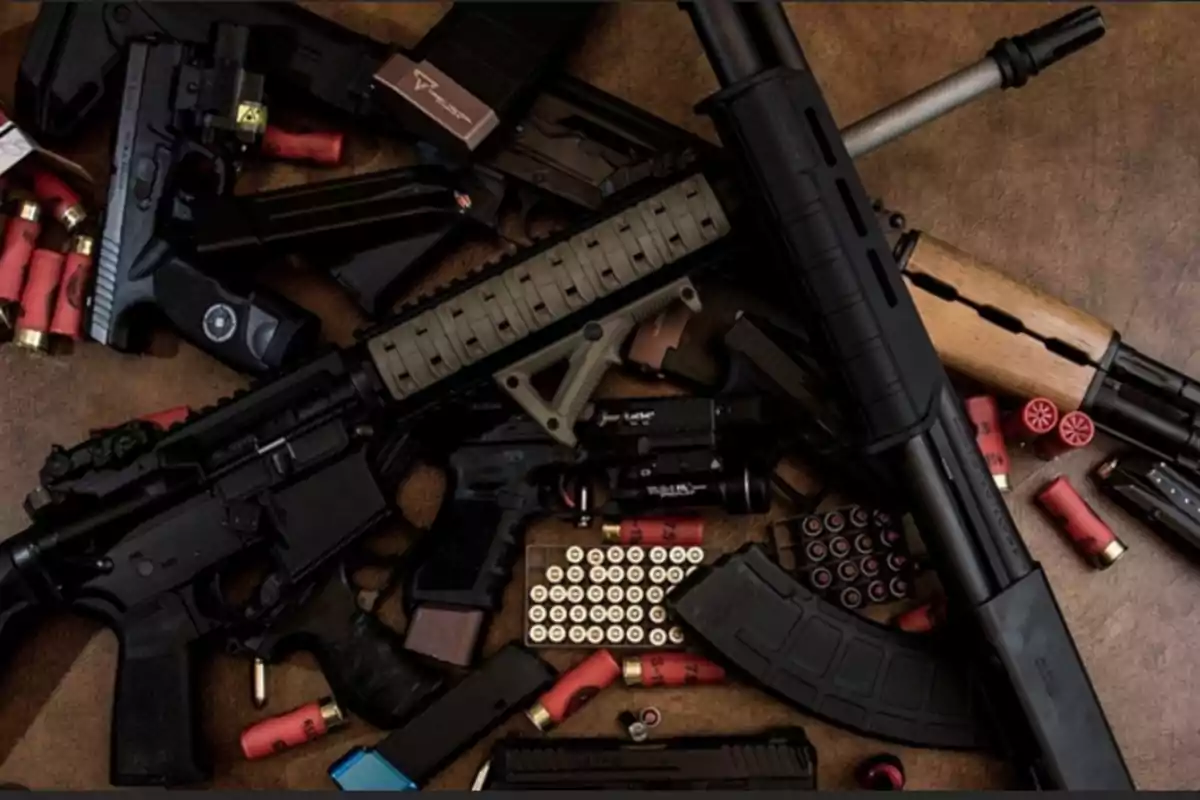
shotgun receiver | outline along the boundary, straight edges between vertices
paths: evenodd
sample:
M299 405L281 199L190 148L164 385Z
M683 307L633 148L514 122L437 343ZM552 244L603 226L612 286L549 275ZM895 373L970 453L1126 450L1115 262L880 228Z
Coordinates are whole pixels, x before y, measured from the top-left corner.
M1010 749L1023 780L1047 789L1129 789L1131 778L1045 576L1029 554L984 463L933 346L895 264L853 163L780 5L713 2L687 6L722 89L703 103L731 157L736 158L745 198L761 224L761 234L773 247L778 285L790 289L791 310L808 325L860 448L889 460L910 491L914 515L948 588L972 623L977 653L1005 745ZM770 33L756 41L752 29Z

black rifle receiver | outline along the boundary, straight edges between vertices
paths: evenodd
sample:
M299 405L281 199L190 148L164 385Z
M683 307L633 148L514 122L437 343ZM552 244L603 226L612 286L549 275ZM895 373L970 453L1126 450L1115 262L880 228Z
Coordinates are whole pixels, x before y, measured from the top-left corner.
M1032 560L985 465L890 252L859 177L780 5L713 2L686 5L722 88L701 106L712 118L730 156L736 158L745 197L759 220L764 240L773 244L779 286L790 293L794 313L809 322L815 347L827 366L862 450L888 458L910 490L916 520L957 603L973 619L989 689L1007 744L1031 785L1051 789L1130 789L1133 783L1043 571ZM757 45L750 29L770 31Z

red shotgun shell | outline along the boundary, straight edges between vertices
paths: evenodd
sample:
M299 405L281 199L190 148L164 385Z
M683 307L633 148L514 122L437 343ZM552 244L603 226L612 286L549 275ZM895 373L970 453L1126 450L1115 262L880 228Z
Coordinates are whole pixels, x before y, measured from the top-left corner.
M1068 451L1085 447L1095 438L1095 425L1091 418L1083 411L1071 411L1061 417L1057 426L1051 433L1035 441L1035 453L1044 460L1051 460Z
M310 161L324 165L338 165L341 161L344 135L339 132L324 132L302 133L290 132L268 124L261 140L261 150L266 155L284 160L299 161Z
M624 659L622 670L626 685L652 687L723 683L726 678L725 670L720 666L700 656L681 652L659 652Z
M605 542L615 544L653 546L699 546L703 543L704 524L703 519L671 518L625 519L618 524L606 524L602 526L602 534Z
M256 760L279 753L321 737L345 723L346 719L337 703L327 697L284 714L261 721L245 729L241 737L241 745L244 756L250 760Z
M927 603L897 615L893 620L893 624L898 628L906 632L921 633L929 632L940 624L942 617L941 610L933 603Z
M1128 550L1069 482L1065 477L1059 477L1043 488L1036 496L1038 504L1059 524L1079 553L1102 569L1109 567Z
M966 398L965 404L968 415L975 428L976 440L996 484L1004 492L1010 488L1009 480L1010 464L1003 435L1001 431L998 405L994 397L987 395Z
M49 343L49 331L56 292L64 269L64 254L58 251L39 248L34 251L29 263L29 272L21 298L21 307L14 334L14 340L18 345L35 350L47 350Z
M48 205L52 217L57 220L69 231L73 231L86 219L87 215L79 195L65 182L52 172L35 168L32 172L33 192L39 201Z
M139 417L138 419L144 421L149 422L159 428L165 430L178 423L185 421L191 413L191 408L185 405L173 407Z
M538 701L525 714L538 729L545 731L561 722L581 707L603 689L615 682L622 675L622 667L607 650L600 650L560 677L553 687L540 697Z
M49 332L76 341L82 338L83 317L88 287L92 275L94 240L87 236L76 236L72 243L72 249L65 257L65 267L59 283L57 300Z
M16 216L10 218L6 226L2 249L0 249L0 302L11 306L19 303L26 278L29 265L40 231L41 208L35 201L23 201ZM8 315L5 319L6 324L11 328L15 315Z
M1012 441L1029 441L1050 433L1058 424L1061 414L1053 401L1043 397L1036 397L1027 401L1016 411L1007 416L1004 423L1003 434Z

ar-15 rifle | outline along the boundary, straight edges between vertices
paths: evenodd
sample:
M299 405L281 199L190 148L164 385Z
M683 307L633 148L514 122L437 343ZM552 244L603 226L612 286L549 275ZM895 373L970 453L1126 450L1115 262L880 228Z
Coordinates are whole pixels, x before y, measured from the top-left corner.
M764 234L774 246L779 285L789 289L794 309L805 319L826 362L862 450L888 459L910 489L914 517L950 588L976 632L980 663L1003 726L1004 740L1032 785L1056 789L1132 788L1130 776L1043 572L1029 555L966 425L963 409L954 394L872 212L871 206L823 97L779 5L744 6L715 2L687 6L722 88L703 105L741 169L739 173ZM756 43L743 16L773 35Z
M120 650L113 723L112 780L118 784L176 784L200 781L206 774L194 710L193 652L204 643L231 641L233 649L270 661L295 647L316 650L340 704L369 721L392 726L436 686L436 677L409 661L396 641L339 594L342 553L392 517L394 491L422 440L471 436L455 413L460 400L489 384L509 392L508 379L565 339L576 343L577 358L590 363L615 347L607 332L626 330L686 292L695 295L687 275L713 265L733 251L728 217L703 175L693 175L604 218L498 263L412 306L347 349L334 351L167 430L148 449L135 447L104 462L60 471L52 484L37 491L32 527L0 544L0 643L11 653L17 632L48 608L70 608L97 615L117 632ZM255 555L270 559L273 567L246 604L233 608L222 596L222 577ZM546 410L536 418L561 436L575 421ZM588 396L601 375L589 372L571 389Z

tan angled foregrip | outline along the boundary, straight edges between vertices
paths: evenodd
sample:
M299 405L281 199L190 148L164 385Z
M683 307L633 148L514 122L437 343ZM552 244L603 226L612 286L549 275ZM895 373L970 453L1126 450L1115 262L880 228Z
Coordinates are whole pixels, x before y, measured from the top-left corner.
M1110 325L1035 289L1015 281L969 255L925 233L920 234L904 266L905 277L920 315L944 364L991 387L1021 397L1044 396L1054 401L1064 412L1080 407L1097 369L1117 335Z

